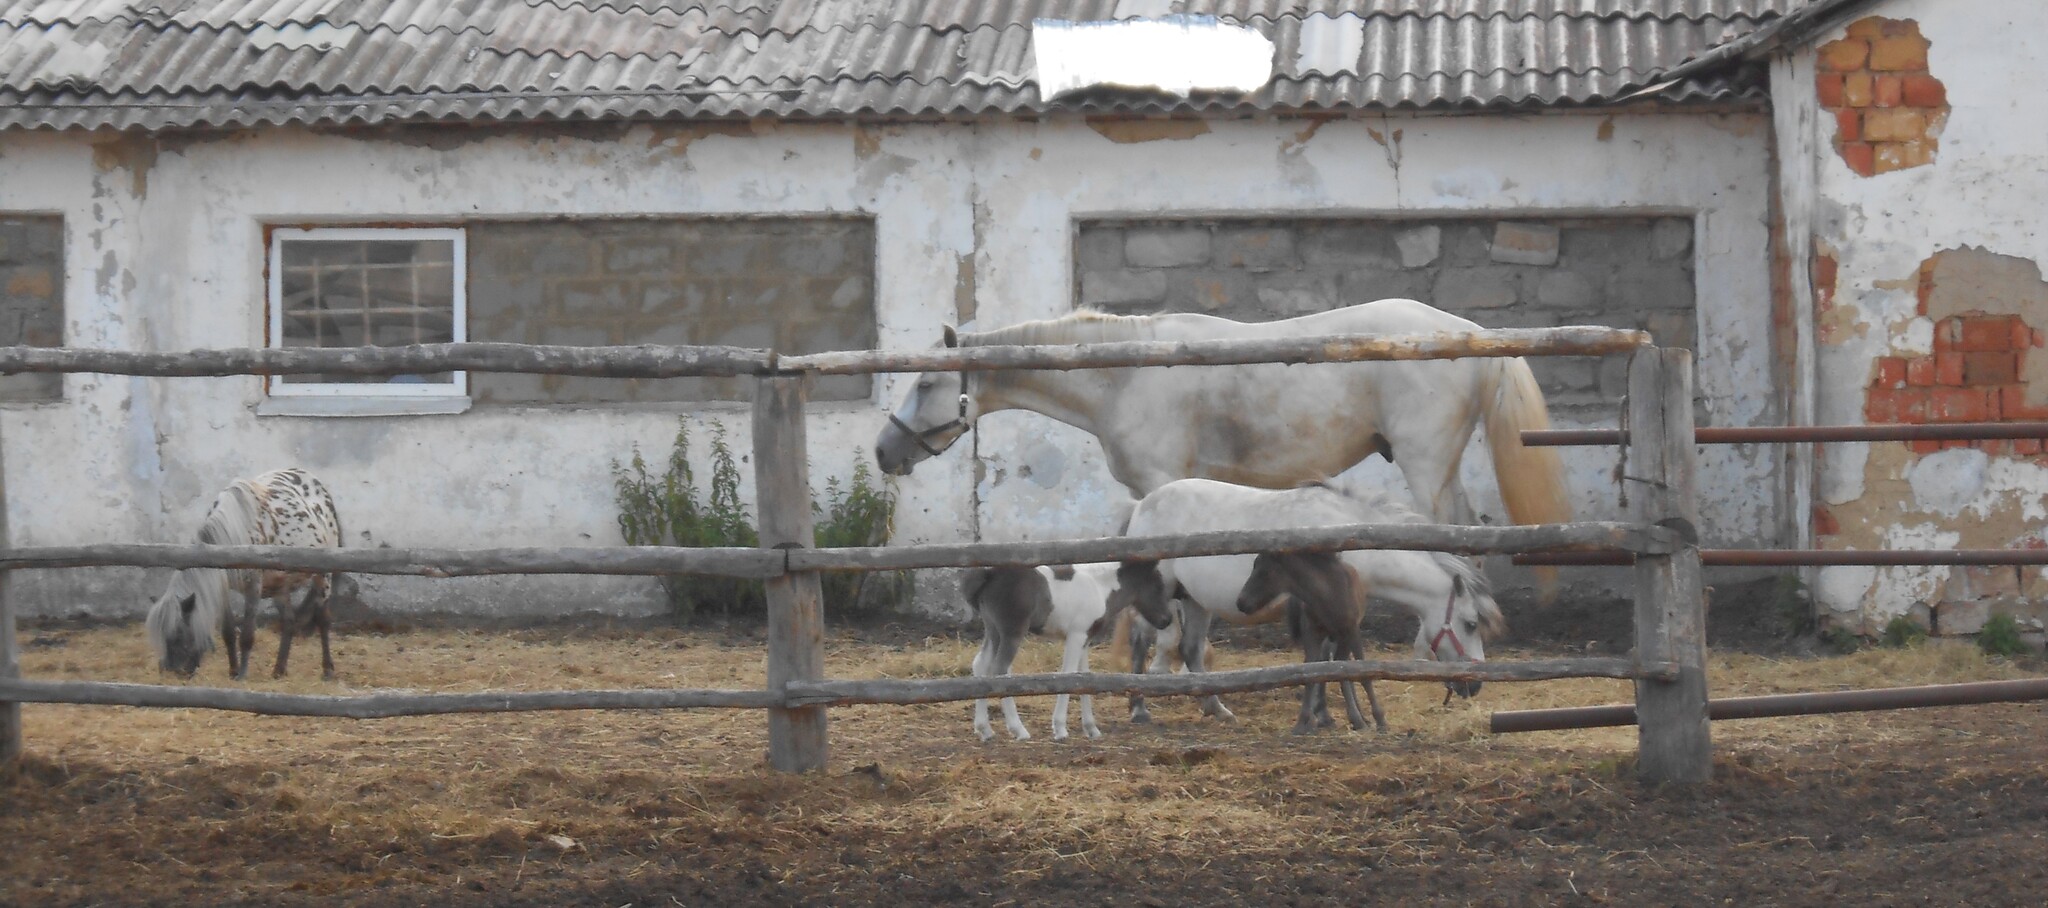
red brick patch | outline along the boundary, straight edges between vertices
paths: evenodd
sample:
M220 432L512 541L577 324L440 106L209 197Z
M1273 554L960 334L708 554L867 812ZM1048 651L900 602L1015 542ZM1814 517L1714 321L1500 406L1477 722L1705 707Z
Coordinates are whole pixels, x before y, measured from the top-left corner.
M1866 177L1932 163L1938 148L1937 129L1948 109L1944 85L1928 71L1927 54L1930 44L1914 20L1870 17L1851 24L1845 37L1818 47L1815 92L1821 106L1836 116L1835 148L1851 171Z

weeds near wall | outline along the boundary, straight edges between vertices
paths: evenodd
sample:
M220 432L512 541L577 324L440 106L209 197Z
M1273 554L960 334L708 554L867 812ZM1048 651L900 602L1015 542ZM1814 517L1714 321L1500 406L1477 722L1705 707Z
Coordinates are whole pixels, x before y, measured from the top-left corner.
M686 547L751 547L759 545L757 528L740 499L740 474L723 425L714 425L711 442L711 472L708 493L700 493L689 459L689 422L681 421L665 467L659 475L652 474L637 445L628 463L612 462L620 531L628 545L670 545ZM885 543L893 527L894 497L878 486L862 460L847 483L830 477L824 502L812 502L816 520L815 544L821 547L863 546ZM764 588L759 581L696 575L666 575L660 579L674 617L685 622L713 613L724 618L765 614ZM910 588L908 573L828 574L820 576L825 607L830 615L861 617L895 608L906 599Z
M1928 637L1927 630L1906 616L1900 615L1892 618L1882 630L1879 639L1880 646L1897 649L1914 647L1924 643Z
M1977 643L1981 650L1987 654L1997 656L2016 657L2025 655L2031 651L2021 636L2021 630L2015 618L2009 614L1999 613L1992 616L1977 634Z

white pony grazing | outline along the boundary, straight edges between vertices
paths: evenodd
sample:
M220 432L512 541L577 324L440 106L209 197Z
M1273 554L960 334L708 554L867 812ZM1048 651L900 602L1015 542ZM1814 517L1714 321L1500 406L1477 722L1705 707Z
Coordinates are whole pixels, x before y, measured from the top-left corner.
M1347 483L1316 483L1289 490L1258 489L1199 478L1168 483L1138 502L1127 527L1127 535L1142 536L1237 530L1270 530L1366 523L1419 523L1426 519L1384 492ZM1342 553L1342 559L1374 595L1403 605L1420 620L1415 642L1415 657L1449 661L1484 661L1484 639L1503 630L1504 622L1484 574L1466 558L1435 552L1362 550ZM1129 563L1120 571L1111 606L1144 608L1166 598L1181 600L1171 632L1178 631L1177 652L1189 671L1206 671L1207 634L1212 615L1239 624L1280 617L1274 609L1249 617L1238 611L1238 599L1253 571L1254 554L1164 560L1156 565ZM1134 623L1131 628L1133 672L1145 672L1142 653L1150 633ZM1230 722L1236 717L1213 695L1202 700L1203 712ZM1478 681L1448 684L1449 690L1467 698L1478 693ZM1132 697L1132 721L1150 721L1141 697ZM1164 670L1169 657L1164 644L1153 660L1153 670Z
M1061 672L1074 673L1088 670L1088 639L1109 629L1119 610L1108 605L1118 566L1112 562L1071 566L1040 566L1032 568L977 568L964 573L961 592L982 621L985 635L972 665L976 677L1007 675L1024 636L1034 633L1065 639ZM1006 725L1014 740L1028 740L1030 735L1018 715L1013 697L1003 697L1001 705ZM1067 714L1069 694L1056 694L1052 721L1054 741L1068 738ZM975 700L974 727L983 742L993 739L986 698ZM1081 699L1082 727L1087 738L1102 737L1092 709L1092 695L1082 694ZM1146 621L1162 627L1170 620L1164 601L1139 605Z

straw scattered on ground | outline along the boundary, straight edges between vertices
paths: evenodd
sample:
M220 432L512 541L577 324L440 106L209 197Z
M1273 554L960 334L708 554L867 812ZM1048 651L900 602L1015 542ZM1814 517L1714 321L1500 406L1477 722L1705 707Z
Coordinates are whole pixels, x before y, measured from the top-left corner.
M979 743L964 704L835 709L829 771L796 779L764 769L765 719L756 711L535 713L348 722L190 710L26 706L28 761L0 790L0 902L47 904L237 903L522 904L762 902L897 903L907 900L1157 899L1163 904L1318 901L1369 885L1413 903L1506 904L1689 893L1700 898L1898 896L1933 874L1996 904L2005 885L2040 887L2048 802L2038 743L2048 723L2039 704L1716 723L1717 781L1700 793L1655 792L1632 782L1633 728L1490 737L1483 728L1491 710L1626 702L1626 682L1580 680L1487 686L1478 700L1441 706L1441 685L1378 683L1393 730L1294 736L1295 690L1228 697L1242 721L1230 727L1200 717L1189 700L1154 701L1155 726L1129 726L1122 697L1096 703L1105 739L1050 742L1050 697L1022 701L1033 741ZM319 681L316 652L297 647L294 677L247 681L249 689L316 693L759 685L764 654L757 635L665 629L484 631L441 629L338 637L339 682ZM2024 677L2035 667L1986 658L1967 646L1940 644L1817 660L1716 653L1710 672L1716 696ZM25 633L25 675L159 683L139 629L125 626ZM949 631L889 640L835 636L827 646L831 677L941 677L965 673L976 643ZM1238 632L1213 658L1216 669L1291 662L1275 634ZM1057 645L1035 642L1019 657L1019 672L1056 668ZM227 684L218 653L193 684ZM257 670L266 676L275 638L259 637Z

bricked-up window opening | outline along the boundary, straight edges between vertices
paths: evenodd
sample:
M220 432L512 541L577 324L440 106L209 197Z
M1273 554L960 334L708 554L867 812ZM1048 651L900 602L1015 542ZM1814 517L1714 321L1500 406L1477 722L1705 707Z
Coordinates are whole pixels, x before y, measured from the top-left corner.
M465 234L461 228L279 228L272 231L269 273L269 342L274 348L388 346L466 341ZM269 393L279 396L334 396L457 397L467 393L467 375L461 371L387 377L331 375L272 376Z
M0 216L0 346L60 347L63 342L63 278L62 255L63 222L61 216L13 214ZM62 399L63 376L57 373L0 374L0 402L48 402Z

